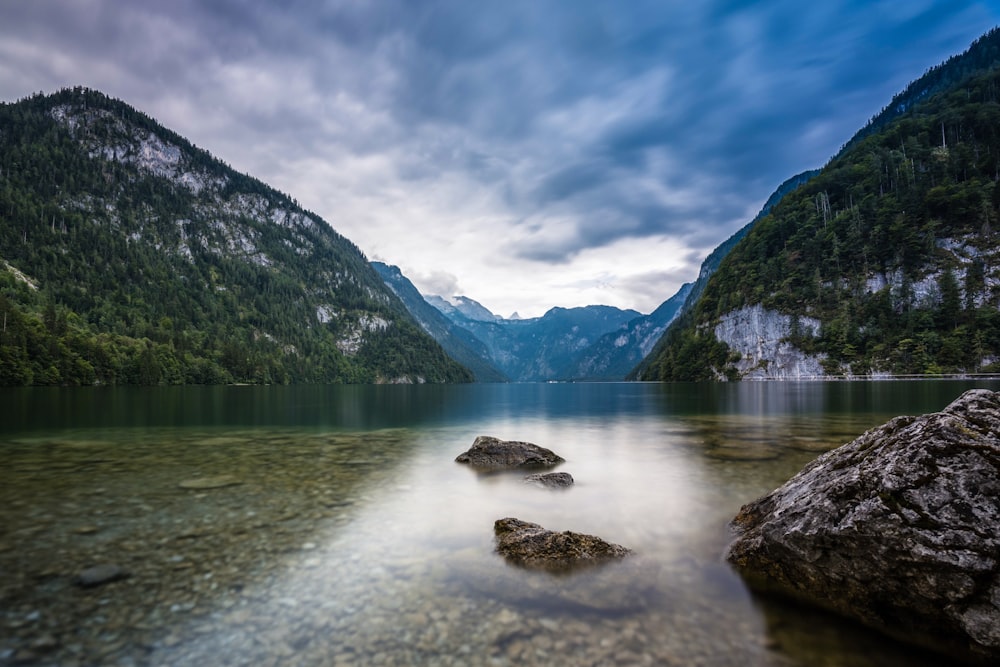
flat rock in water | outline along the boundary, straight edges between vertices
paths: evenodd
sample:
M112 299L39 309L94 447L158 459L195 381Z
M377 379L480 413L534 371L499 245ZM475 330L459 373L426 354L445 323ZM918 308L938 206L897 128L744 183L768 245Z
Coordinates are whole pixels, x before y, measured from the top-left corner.
M514 518L505 518L496 521L494 527L498 552L509 561L519 565L541 569L562 570L583 565L593 565L609 560L621 558L631 553L630 549L604 540L595 536L570 531L556 532L548 530L537 524Z
M739 534L725 555L751 585L762 590L782 593L839 612L905 641L928 647L970 662L997 664L1000 659L1000 393L973 389L940 412L920 417L899 417L816 459L779 489L743 507L732 522Z
M74 583L82 587L87 588L94 587L124 579L131 574L119 566L112 564L101 564L86 569L79 573L74 579Z
M576 482L569 473L563 472L555 472L553 473L539 473L526 476L523 481L528 483L547 488L567 488Z
M200 477L182 481L179 484L180 488L202 490L220 488L242 484L243 482L234 476L230 475L217 475L219 476Z
M531 443L516 441L505 441L489 436L478 436L474 442L471 448L457 457L456 462L469 464L476 467L491 468L507 468L541 466L552 466L565 460L550 450Z

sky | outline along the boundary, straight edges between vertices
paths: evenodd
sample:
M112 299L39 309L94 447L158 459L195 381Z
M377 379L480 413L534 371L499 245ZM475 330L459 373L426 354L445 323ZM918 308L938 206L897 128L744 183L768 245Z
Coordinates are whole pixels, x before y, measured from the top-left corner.
M499 315L540 316L550 308L603 304L649 312L694 278L708 253L753 218L780 182L804 170L821 167L848 139L910 82L1000 23L1000 1L936 0L780 0L616 1L568 0L0 0L0 101L10 101L79 84L124 100L234 167L286 192L360 247L369 259L394 264L425 294L468 295Z

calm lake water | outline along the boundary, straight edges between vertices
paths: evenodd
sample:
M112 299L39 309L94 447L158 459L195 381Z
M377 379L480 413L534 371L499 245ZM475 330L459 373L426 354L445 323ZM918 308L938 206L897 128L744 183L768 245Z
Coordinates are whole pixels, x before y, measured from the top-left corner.
M654 665L869 666L938 664L934 660L837 618L751 595L720 557L730 537L728 522L743 504L777 487L812 459L894 416L938 411L968 388L1000 389L998 382L888 382L688 384L531 384L450 386L101 388L1 390L0 439L0 664L81 665ZM635 554L619 563L557 575L509 566L494 552L492 522L511 515L549 528L591 533L631 548ZM522 473L483 475L453 461L482 434L537 443L562 455L577 484L559 492L526 485ZM95 565L114 565L127 577L83 588L76 577Z

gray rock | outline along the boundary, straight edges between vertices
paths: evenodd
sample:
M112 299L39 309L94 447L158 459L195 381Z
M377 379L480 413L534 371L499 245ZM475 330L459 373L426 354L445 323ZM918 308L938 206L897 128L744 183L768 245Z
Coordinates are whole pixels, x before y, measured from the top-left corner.
M496 521L494 527L498 552L510 562L527 567L559 571L583 565L594 565L609 560L623 557L632 552L625 547L607 542L599 537L569 531L557 532L548 530L537 524L514 518L505 518Z
M457 457L456 462L469 464L475 467L488 468L508 468L519 467L552 466L565 460L549 450L530 443L517 441L505 441L489 436L478 436L474 442L471 448Z
M739 533L725 555L753 587L792 596L839 612L905 641L932 648L969 661L994 664L1000 659L1000 393L974 389L964 394L941 412L919 417L899 417L816 459L782 487L742 508L732 523Z
M114 564L101 564L86 569L81 572L75 577L74 582L79 586L86 588L94 587L124 579L131 574L119 566Z
M523 481L527 483L533 484L547 488L567 488L573 485L575 481L569 473L563 472L555 472L551 473L538 473L526 476Z

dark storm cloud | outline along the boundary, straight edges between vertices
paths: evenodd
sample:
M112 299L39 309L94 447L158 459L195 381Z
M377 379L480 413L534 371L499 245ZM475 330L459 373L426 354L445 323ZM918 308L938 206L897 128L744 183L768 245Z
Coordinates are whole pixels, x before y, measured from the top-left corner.
M502 250L512 260L568 266L583 254L625 242L670 239L687 249L677 270L650 267L643 273L665 280L698 267L689 254L712 248L748 221L778 184L799 171L820 166L910 80L962 49L997 22L1000 12L994 3L948 0L914 2L841 0L804 5L797 0L620 3L603 1L474 3L458 0L355 2L197 0L55 0L4 3L0 11L0 98L10 101L39 90L78 85L96 87L142 109L238 167L292 192L351 236L364 234L373 222L420 214L421 232L465 256ZM434 227L472 200L476 204L460 231ZM452 270L437 256L411 268L427 277ZM415 222L399 219L400 230L412 229ZM399 232L385 228L386 246Z
M524 250L525 257L541 256L550 261L561 251L568 254L596 243L609 243L620 235L689 234L702 230L705 218L734 226L750 200L765 197L783 178L807 168L819 166L900 88L926 68L909 64L917 55L931 65L982 30L974 3L938 3L899 21L897 5L886 3L828 3L827 11L802 11L800 3L752 3L725 4L700 17L689 16L700 28L692 34L664 33L659 42L643 38L648 62L665 61L678 50L671 41L683 44L670 87L654 92L656 103L642 114L625 114L621 120L597 129L593 141L559 169L543 177L535 193L541 206L579 200L580 232L549 253L533 246ZM701 187L685 183L689 172L659 174L666 188L702 195L701 224L693 224L691 206L639 205L624 195L636 195L633 188L608 186L606 180L624 183L650 173L650 157L661 153L705 176ZM608 194L606 204L634 214L634 224L588 224L589 212L604 208L595 200L595 185L605 182L596 192ZM871 83L891 81L880 102L870 94ZM810 145L810 134L819 122L828 125L818 145ZM616 75L627 76L629 68L625 62ZM721 192L729 195L728 205L717 200ZM855 94L866 87L868 95Z

